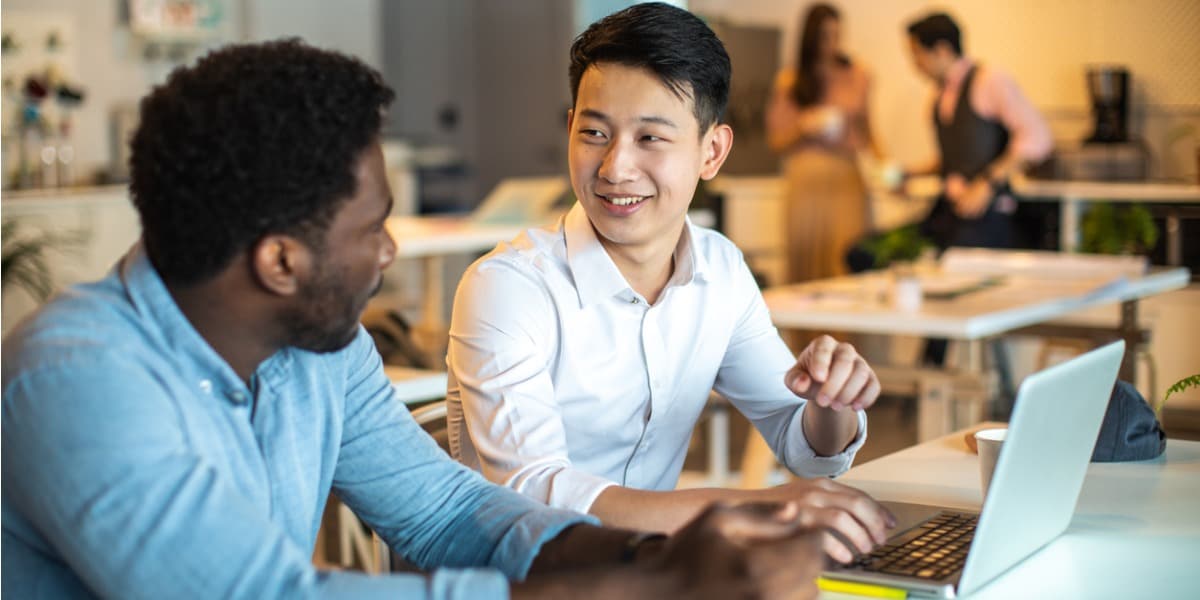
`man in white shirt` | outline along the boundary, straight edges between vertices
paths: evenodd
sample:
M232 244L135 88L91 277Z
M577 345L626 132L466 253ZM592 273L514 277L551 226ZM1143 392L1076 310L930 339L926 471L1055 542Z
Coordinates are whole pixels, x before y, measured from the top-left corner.
M570 76L575 102L569 120L571 182L579 202L554 227L531 229L477 261L464 276L455 299L448 354L450 443L455 456L493 480L553 506L591 513L612 526L672 532L713 501L795 500L801 507L800 521L834 530L844 539L826 535L826 553L843 562L885 540L892 517L865 494L827 479L846 470L866 437L865 413L879 393L878 379L852 347L823 336L794 358L779 337L740 251L722 235L692 225L685 215L699 179L714 178L732 146L732 129L718 121L728 99L730 67L723 45L705 24L686 11L661 4L639 4L595 23L573 43ZM769 490L674 490L693 428L713 388L753 422L782 462L802 479Z

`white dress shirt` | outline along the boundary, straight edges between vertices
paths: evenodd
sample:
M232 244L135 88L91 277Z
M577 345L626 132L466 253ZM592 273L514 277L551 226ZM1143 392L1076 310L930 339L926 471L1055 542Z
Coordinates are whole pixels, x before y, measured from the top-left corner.
M648 490L674 490L693 430L713 388L755 424L775 453L792 472L802 476L832 476L845 472L866 437L866 417L860 411L858 436L843 453L819 458L804 437L801 418L806 401L787 389L783 378L795 360L772 324L765 303L739 250L721 234L687 223L676 252L674 273L653 307L630 287L598 240L585 211L577 204L552 228L531 229L477 261L465 272L455 298L447 359L449 442L454 456L489 479L556 507L586 512L602 490L613 484Z

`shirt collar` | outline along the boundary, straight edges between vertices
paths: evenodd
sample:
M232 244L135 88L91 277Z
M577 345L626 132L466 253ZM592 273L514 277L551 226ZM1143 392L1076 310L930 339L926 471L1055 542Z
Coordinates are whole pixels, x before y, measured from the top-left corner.
M161 332L163 343L192 365L197 367L202 379L201 386L210 389L212 394L238 404L245 402L249 391L246 385L227 362L210 346L181 311L146 254L142 243L137 243L119 264L122 281L132 304L138 313L146 316ZM267 376L272 379L279 378L291 361L290 353L285 349L276 353L263 362L256 371L257 378Z
M582 306L612 297L631 289L629 285L597 238L596 233L582 206L577 202L564 217L563 229L566 243L567 262ZM686 219L684 229L674 253L675 270L667 285L686 285L696 280L707 281L708 265L702 254L697 251L694 241L695 235L690 219Z

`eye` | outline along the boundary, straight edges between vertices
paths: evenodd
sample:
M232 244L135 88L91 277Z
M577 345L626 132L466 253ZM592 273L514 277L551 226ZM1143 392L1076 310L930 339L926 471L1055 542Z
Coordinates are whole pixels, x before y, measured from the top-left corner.
M647 134L641 137L641 141L646 142L659 142L666 141L665 139L654 135Z
M584 138L587 141L601 141L606 138L606 134L602 130L585 128L579 131L580 136Z

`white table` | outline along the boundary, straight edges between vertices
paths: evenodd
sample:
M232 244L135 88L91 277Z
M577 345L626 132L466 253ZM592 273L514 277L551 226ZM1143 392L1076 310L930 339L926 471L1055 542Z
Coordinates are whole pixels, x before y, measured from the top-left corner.
M384 370L399 398L406 404L413 404L440 399L446 397L447 385L447 372L388 365L384 365Z
M1200 588L1200 462L1200 442L1169 440L1164 457L1144 462L1091 464L1073 520L1064 534L984 588L971 598L1192 598ZM838 480L859 488L882 500L929 503L976 510L982 505L978 457L967 450L960 431L857 466ZM824 598L849 598L841 595L825 594Z
M423 295L420 327L428 331L441 332L447 327L444 311L444 255L488 251L501 242L512 240L531 225L500 224L486 223L467 216L431 216L425 217L399 216L388 218L387 228L397 246L397 258L418 258L422 261L423 278Z
M967 342L968 360L959 372L881 365L874 365L882 383L897 393L914 394L918 396L918 436L923 440L979 421L992 386L983 370L982 340L1028 326L1039 324L1091 307L1121 303L1122 307L1119 334L1132 350L1141 339L1137 319L1138 299L1185 287L1191 276L1186 268L1157 268L1142 276L1130 276L1114 284L1111 277L1037 276L1033 270L1016 271L994 286L947 300L925 300L917 311L906 311L891 306L886 297L891 275L885 272L873 272L768 289L763 294L776 326L786 328L948 338ZM1129 351L1122 366L1121 379L1135 380L1134 352ZM1003 253L1017 257L1039 255L1035 253ZM972 253L1000 252L973 249Z
M1200 204L1200 185L1180 183L1150 182L1111 182L1043 180L1016 178L1013 183L1014 191L1025 200L1060 200L1060 228L1059 249L1072 253L1079 245L1079 225L1084 203L1095 201L1108 201L1171 204ZM1180 265L1182 261L1182 252L1179 215L1169 214L1166 219L1167 253L1167 265Z
M1187 205L1200 205L1200 184L1161 182L1125 182L1048 180L1032 179L1019 176L1012 179L1012 188L1024 201L1059 201L1059 249L1065 252L1075 252L1079 244L1080 222L1084 207L1088 202L1124 202ZM1168 214L1166 221L1167 251L1167 265L1179 266L1182 261L1181 230L1178 214ZM941 192L941 183L938 177L925 176L911 179L905 186L905 192L913 198L932 198Z

